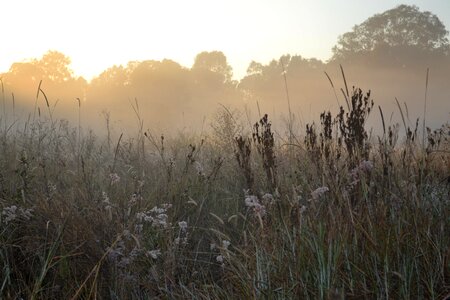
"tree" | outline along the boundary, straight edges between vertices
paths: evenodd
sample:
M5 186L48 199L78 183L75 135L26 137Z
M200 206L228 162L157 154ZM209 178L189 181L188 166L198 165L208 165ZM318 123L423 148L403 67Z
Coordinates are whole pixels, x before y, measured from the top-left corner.
M90 86L93 87L103 87L101 88L109 87L107 88L118 87L123 88L126 84L128 80L126 70L122 65L114 65L104 71L92 80Z
M247 69L247 76L256 75L262 75L264 68L264 66L260 63L255 61L251 61L248 68Z
M44 76L49 79L55 83L59 83L66 82L72 79L74 79L73 72L70 68L71 61L69 57L64 55L64 54L57 51L49 51L38 61L33 62L43 70Z
M220 51L205 52L207 51L199 53L196 57L192 69L193 71L200 70L209 71L213 73L217 74L221 76L224 82L230 82L232 77L232 68L228 65L226 56Z
M384 50L395 48L400 49L413 48L419 51L429 53L448 53L449 47L448 32L443 24L437 16L427 11L423 12L419 11L418 6L400 5L395 8L373 16L362 23L353 27L353 30L340 36L337 44L333 49L333 54L332 61L344 60L376 51Z
M46 83L50 83L54 85L78 80L74 76L73 72L69 67L71 62L70 58L59 52L55 51L49 51L40 59L33 59L27 62L13 63L11 66L9 71L5 76L13 82L33 83L42 80Z

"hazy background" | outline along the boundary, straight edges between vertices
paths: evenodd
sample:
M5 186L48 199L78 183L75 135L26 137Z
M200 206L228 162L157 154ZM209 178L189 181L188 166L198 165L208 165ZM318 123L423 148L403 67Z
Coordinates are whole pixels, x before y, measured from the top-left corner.
M371 89L376 104L382 107L387 121L400 122L400 116L395 100L396 96L413 124L418 116L422 119L425 94L426 70L430 68L428 91L427 124L432 128L450 120L450 51L446 25L450 24L450 1L403 1L417 6L401 5L395 1L347 1L343 7L341 1L323 1L313 4L308 1L256 1L216 3L212 1L170 2L159 3L131 1L125 6L114 1L90 3L86 1L62 3L55 1L32 2L16 1L7 4L0 22L6 30L2 36L3 42L0 51L0 67L3 86L2 119L11 122L20 116L64 118L76 123L80 112L82 126L105 130L107 119L117 131L138 128L137 110L145 123L144 127L166 132L187 128L196 130L208 129L217 111L224 107L241 111L244 121L255 122L261 113L268 113L281 131L288 117L289 105L296 121L300 125L317 119L322 110L338 111L338 104L346 106L341 90L344 86L339 64L344 67L349 90L354 85L365 90ZM381 125L377 107L370 119L372 127ZM37 89L42 79L41 90L36 102ZM334 91L325 73L329 75L334 84Z

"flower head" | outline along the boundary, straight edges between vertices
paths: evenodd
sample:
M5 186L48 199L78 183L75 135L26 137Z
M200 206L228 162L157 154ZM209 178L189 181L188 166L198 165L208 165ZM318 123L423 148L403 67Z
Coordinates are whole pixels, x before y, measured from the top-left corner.
M160 249L156 249L156 250L147 251L146 255L153 258L153 259L157 259L161 254L161 253Z
M231 243L231 242L227 240L223 240L222 243L223 248L227 250L229 246Z
M111 183L111 185L113 185L120 182L120 176L116 173L113 173L109 174L109 175Z
M252 195L248 195L245 199L245 205L250 208L252 208L255 214L260 216L264 216L266 214L266 210L264 205L261 204L256 196Z
M324 186L325 187L320 187L315 190L312 192L311 193L312 198L315 200L319 199L322 196L327 192L329 191L329 188Z
M21 207L17 207L16 205L11 205L13 206L3 208L2 214L5 218L2 220L7 224L19 218L29 220L32 216L33 209L25 209Z
M178 223L179 226L182 232L185 232L187 230L188 224L186 221L182 221Z

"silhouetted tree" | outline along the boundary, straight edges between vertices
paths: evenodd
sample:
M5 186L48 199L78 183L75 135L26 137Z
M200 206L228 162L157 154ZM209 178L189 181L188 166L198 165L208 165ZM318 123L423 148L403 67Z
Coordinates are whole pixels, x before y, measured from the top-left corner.
M192 67L193 72L199 70L209 71L221 76L222 82L230 82L232 77L232 67L228 64L226 56L220 51L216 51L208 52L205 51L200 53L196 56L195 61Z
M85 79L81 77L76 77L70 67L70 58L57 51L49 51L39 59L33 59L23 62L12 64L8 72L2 75L8 93L14 93L15 97L15 104L22 109L29 110L36 97L38 85L42 81L40 88L44 91L48 101L48 105L52 105L52 108L57 116L63 118L69 118L76 104L75 98L84 99L87 86L88 85ZM41 102L41 96L36 106L46 106L47 102Z
M340 36L337 44L333 49L333 54L332 61L344 60L376 51L386 53L387 50L395 48L403 50L409 48L413 48L421 52L426 52L435 54L440 53L448 53L449 47L448 32L443 24L437 16L427 11L423 12L419 11L418 6L400 5L395 8L373 16L362 23L353 27L353 30Z
M277 60L273 60L266 65L253 61L248 65L247 74L241 81L239 85L240 89L246 91L248 95L255 97L259 104L264 107L265 103L270 110L275 103L282 104L286 104L286 83L292 101L298 103L307 97L310 98L309 91L315 89L317 84L323 82L322 78L323 76L324 65L320 60L314 59L306 59L298 55L283 55ZM288 79L285 83L283 71Z
M39 82L41 79L44 82L54 86L58 84L71 82L72 81L78 81L79 78L75 77L70 67L71 59L58 51L49 51L40 59L33 59L26 62L17 63L13 63L5 77L11 82Z
M36 88L36 84L42 79L44 75L43 70L39 66L32 62L17 62L12 64L8 72L3 75L6 83L11 86L13 86L17 88L22 89L29 87Z
M247 76L257 75L261 75L263 72L264 67L261 63L253 61L249 64L249 65L247 69Z
M69 57L60 52L56 51L49 51L39 60L35 60L34 63L42 69L45 78L50 80L55 83L66 82L74 78L73 72L70 67L71 61Z
M120 66L114 65L106 70L96 77L92 79L91 83L91 87L100 87L104 88L109 87L109 88L116 87L122 87L127 84L128 79L126 70L121 64Z

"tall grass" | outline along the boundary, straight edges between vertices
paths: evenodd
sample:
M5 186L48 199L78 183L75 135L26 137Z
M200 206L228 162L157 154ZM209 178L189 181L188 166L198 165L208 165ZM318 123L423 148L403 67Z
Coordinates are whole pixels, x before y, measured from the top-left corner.
M337 115L324 111L319 125L308 123L306 133L289 131L289 143L283 144L274 134L269 117L265 115L250 128L245 127L237 114L227 109L218 114L210 135L182 134L170 137L143 130L143 119L137 101L132 105L139 123L137 136L109 135L104 138L71 126L66 122L40 118L7 131L3 128L0 163L0 293L3 298L60 299L140 299L163 298L226 299L240 298L297 299L374 299L441 299L449 294L450 190L448 181L450 161L450 128L448 124L435 131L428 130L425 148L417 138L417 129L406 127L406 140L399 140L397 126L383 122L384 135L375 140L365 128L365 122L374 106L369 94L346 86L345 95L347 110L341 107Z

